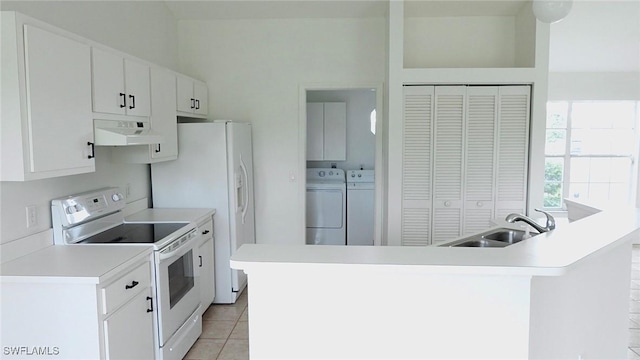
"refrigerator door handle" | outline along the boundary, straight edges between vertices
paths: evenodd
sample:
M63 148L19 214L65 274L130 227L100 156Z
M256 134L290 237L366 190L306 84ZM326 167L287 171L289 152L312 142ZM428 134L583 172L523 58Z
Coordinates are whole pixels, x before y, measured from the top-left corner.
M234 188L235 188L234 194L235 192L236 213L244 211L243 207L244 203L243 196L243 181L242 176L238 170L235 174L235 184Z
M244 175L244 182L243 186L245 191L245 193L242 209L242 224L244 224L245 223L249 202L248 172L245 164L242 158L242 154L240 154L240 165Z

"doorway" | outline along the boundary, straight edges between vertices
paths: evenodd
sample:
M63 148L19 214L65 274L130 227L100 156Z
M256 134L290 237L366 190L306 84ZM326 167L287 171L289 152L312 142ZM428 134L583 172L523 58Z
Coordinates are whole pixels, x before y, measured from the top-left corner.
M308 220L307 213L307 173L313 174L315 169L338 169L344 172L345 178L358 179L361 174L370 176L366 198L372 199L358 204L362 207L362 213L371 212L374 221L359 222L358 227L364 233L371 233L373 237L373 245L382 245L383 203L383 187L384 179L382 149L382 84L367 84L365 85L301 86L300 93L299 145L300 149L299 175L300 181L300 205L303 228L301 233L304 239L309 238ZM344 113L343 127L335 122L323 127L321 118L319 127L317 118L325 112L333 118L337 112L339 118ZM362 198L363 191L359 191L364 185L347 182L345 186L345 195L348 199L349 186L351 186L352 199ZM355 235L351 234L351 243L347 241L349 218L344 223L345 243L354 244ZM349 205L352 212L356 202L352 201ZM352 232L355 217L351 216ZM343 210L347 214L347 204ZM328 123L335 120L327 119Z

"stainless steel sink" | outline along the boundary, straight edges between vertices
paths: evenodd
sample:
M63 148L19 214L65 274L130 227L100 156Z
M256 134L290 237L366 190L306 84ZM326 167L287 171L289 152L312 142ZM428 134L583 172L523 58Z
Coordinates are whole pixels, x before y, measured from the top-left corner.
M516 243L530 237L539 234L537 233L530 233L527 238L525 231L515 230L501 230L483 236L483 238L507 243L510 244Z
M516 243L539 234L536 232L531 232L527 238L525 231L502 228L498 228L482 233L472 235L450 243L444 244L440 246L455 247L471 247L494 248L502 248Z
M491 240L482 239L480 240L470 240L450 246L457 247L496 247L498 248L508 246L509 244L502 242Z

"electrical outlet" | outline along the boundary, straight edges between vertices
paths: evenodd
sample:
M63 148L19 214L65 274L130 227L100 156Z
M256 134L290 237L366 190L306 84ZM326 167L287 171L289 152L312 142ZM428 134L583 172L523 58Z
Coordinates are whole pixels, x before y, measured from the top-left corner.
M31 228L37 225L37 208L35 205L31 205L26 207L26 216L27 216L26 220L27 228Z

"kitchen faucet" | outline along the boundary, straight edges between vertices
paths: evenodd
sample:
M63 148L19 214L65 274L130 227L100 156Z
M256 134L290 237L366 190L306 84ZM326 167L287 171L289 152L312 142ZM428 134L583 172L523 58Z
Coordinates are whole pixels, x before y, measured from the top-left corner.
M534 228L540 233L550 231L555 229L555 220L553 216L549 213L540 209L533 209L536 211L545 214L546 218L546 226L544 227L541 226L532 219L522 214L512 213L507 216L505 220L510 223L514 223L518 221L522 221L525 222Z

